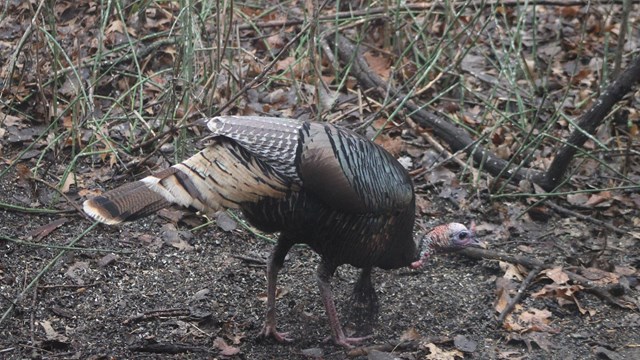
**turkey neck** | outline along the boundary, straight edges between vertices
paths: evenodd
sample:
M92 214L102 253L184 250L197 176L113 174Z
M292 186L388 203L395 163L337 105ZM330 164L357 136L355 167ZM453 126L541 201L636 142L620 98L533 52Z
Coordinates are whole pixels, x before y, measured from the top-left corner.
M281 199L264 199L256 203L242 204L242 209L249 222L261 230L267 232L281 231L280 241L295 244L300 243L307 244L324 259L329 261L335 266L348 264L361 268L379 267L385 269L392 269L407 266L417 259L419 254L417 245L413 238L413 228L415 217L415 199L412 199L410 206L391 214L348 213L328 208L322 201L301 190Z

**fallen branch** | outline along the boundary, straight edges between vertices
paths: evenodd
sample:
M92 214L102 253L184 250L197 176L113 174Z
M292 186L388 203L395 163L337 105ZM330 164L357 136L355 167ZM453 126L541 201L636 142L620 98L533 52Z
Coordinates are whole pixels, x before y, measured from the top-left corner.
M550 265L546 265L541 261L534 258L518 255L511 255L507 254L479 248L466 248L459 251L459 253L472 258L477 259L487 259L503 261L511 263L519 264L531 269L533 268L540 267L541 269L545 269L553 266Z
M593 103L590 109L585 112L580 118L576 124L576 128L569 137L564 145L559 149L546 172L534 174L532 181L539 185L545 190L550 191L560 184L565 174L569 164L580 147L590 138L594 135L596 130L616 103L624 97L640 79L640 56L636 56L627 67L617 78Z
M628 233L628 231L612 225L608 223L594 218L563 207L550 201L547 201L543 203L549 206L555 211L564 215L572 216L577 218L581 220L587 221L611 231L621 235L624 235Z
M518 255L513 255L477 248L466 248L458 252L461 254L476 259L484 259L497 260L522 265L530 269L532 269L521 285L517 294L499 316L498 320L501 324L508 314L512 311L516 304L520 301L524 294L524 290L528 287L537 274L543 270L561 266L557 264L547 264L537 259ZM610 286L600 286L580 275L565 269L564 271L569 277L571 281L583 287L585 291L592 293L604 301L619 307L627 309L638 307L633 302L624 302L613 296L611 292L617 284Z
M422 138L430 144L438 153L446 155L446 159L436 165L439 165L448 161L451 160L457 164L462 168L467 168L472 174L475 183L479 178L479 173L476 169L471 167L456 156L458 154L452 154L447 150L431 136L425 132L418 132ZM411 128L417 131L417 124L407 117L407 122ZM426 169L425 172L430 170L431 169Z
M144 313L133 316L121 322L126 325L128 324L157 319L162 318L172 318L176 317L179 318L183 318L191 316L191 310L184 308L173 308L169 309L165 309L149 311Z
M452 342L453 340L448 337L429 337L427 338L421 338L418 340L405 341L401 340L393 343L390 342L385 344L375 345L363 347L359 347L352 349L347 352L347 357L354 357L367 356L370 352L375 351L386 352L388 353L396 351L414 351L419 350L421 344L429 343L440 344Z
M232 257L236 258L245 262L251 265L266 266L267 262L263 259L256 258L251 256L236 254L238 255L232 255Z
M381 98L396 98L407 99L402 103L409 112L409 116L423 128L432 128L435 135L443 139L449 145L453 152L464 151L473 157L475 163L485 168L490 174L495 175L502 172L515 183L534 176L538 171L512 168L509 162L500 158L488 151L468 134L465 130L454 125L433 113L424 109L408 99L408 95L398 90L390 84L385 82L370 69L366 61L356 47L347 39L341 35L337 34L326 38L330 41L335 40L334 45L340 58L344 63L351 64L350 71L364 90L377 93ZM504 171L508 166L510 170Z
M442 9L449 8L458 9L462 7L476 6L477 7L482 6L489 7L495 5L506 7L525 6L557 6L561 7L582 6L588 6L594 3L593 1L581 0L574 1L552 0L505 0L491 1L482 0L472 3L465 1L460 1L447 3L439 2L405 3L398 6L391 6L375 7L359 10L337 12L333 14L318 17L318 21L327 21L344 20L366 16L369 21L377 17L386 17L395 12L404 12L423 11L435 9ZM250 30L258 28L288 27L304 23L305 19L290 19L286 20L260 21L253 23L249 23L238 25L238 30ZM622 4L625 0L603 0L602 2L609 5L613 3ZM637 0L631 3L639 3Z
M475 140L465 131L432 112L426 110L412 101L408 96L380 78L370 68L357 47L342 35L337 34L326 38L330 41L334 41L333 45L343 63L350 64L350 71L364 90L376 93L382 98L405 99L401 103L409 112L409 116L422 127L428 127L433 129L434 133L448 143L453 152L464 151L472 157L476 165L482 167L492 175L505 177L513 183L517 183L523 180L529 180L539 185L545 190L550 191L557 187L562 181L568 165L575 155L577 151L595 131L615 104L623 98L640 78L640 56L636 57L614 83L607 88L588 111L581 117L577 124L577 128L571 135L567 141L557 152L548 170L544 172L537 170L513 166L510 162L502 159L486 149Z
M583 287L585 291L587 291L595 295L601 299L605 301L615 305L621 308L628 309L633 308L638 309L637 305L631 302L626 303L621 301L617 298L612 295L611 291L615 288L620 286L617 284L606 286L595 285L592 281L576 273L569 271L568 272L565 268L564 272L573 282Z

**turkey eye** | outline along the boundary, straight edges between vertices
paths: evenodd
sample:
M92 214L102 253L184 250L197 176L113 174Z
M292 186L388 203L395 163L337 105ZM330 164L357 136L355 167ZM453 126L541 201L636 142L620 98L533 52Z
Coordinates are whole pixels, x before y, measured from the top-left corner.
M466 238L468 234L465 232L463 232L459 234L459 238L463 240Z

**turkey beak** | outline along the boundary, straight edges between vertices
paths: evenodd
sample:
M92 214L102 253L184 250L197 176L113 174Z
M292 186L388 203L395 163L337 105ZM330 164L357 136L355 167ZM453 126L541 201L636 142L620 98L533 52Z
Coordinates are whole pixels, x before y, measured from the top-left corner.
M416 270L421 268L429 257L433 251L430 246L429 244L423 244L424 248L420 251L418 260L411 263L409 267L412 269ZM427 234L428 235L423 235L422 243L426 242L426 240L429 235Z
M466 245L464 246L478 247L482 247L483 243L483 242L479 240L476 236L476 225L475 221L472 221L470 225L470 236Z
M193 122L193 125L200 127L207 128L207 124L210 119L208 118L202 118Z
M475 235L476 234L472 234L468 240L464 245L464 247L482 247L483 242L478 239Z
M421 257L420 259L410 264L410 268L415 270L419 269L423 266L425 258L427 257Z

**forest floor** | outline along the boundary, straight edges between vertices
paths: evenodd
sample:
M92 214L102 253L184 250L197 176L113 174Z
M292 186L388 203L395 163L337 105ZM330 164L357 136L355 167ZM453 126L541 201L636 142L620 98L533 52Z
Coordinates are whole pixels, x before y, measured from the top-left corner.
M89 359L174 357L179 358L222 358L225 351L234 359L368 358L357 350L346 350L323 341L330 333L313 274L319 258L308 248L293 248L279 277L278 323L281 330L290 332L296 341L286 345L255 339L264 318L265 262L273 244L240 229L224 232L214 225L195 232L178 231L163 217L153 216L137 222L114 227L97 226L75 245L95 250L68 252L49 268L33 290L19 297L20 292L51 260L60 250L2 241L0 271L3 312L12 302L16 306L0 330L0 358L68 358ZM521 314L547 312L536 325L537 330L508 331L496 322L496 286L506 271L496 260L476 260L454 254L434 257L422 270L375 271L374 277L380 300L380 315L372 337L363 343L371 359L447 359L464 358L491 359L640 359L640 314L636 311L611 305L588 293L576 289L575 302L560 307L555 298L536 298L530 295L551 282L542 278L531 286L519 306ZM521 234L507 241L496 241L493 233L485 231L479 234L491 249L517 254L526 247L528 256L568 265L577 257L592 258L614 265L638 264L638 252L611 238L609 249L598 254L585 250L591 238L563 243L549 233L556 229L599 233L570 219L555 216L544 223L528 222ZM0 210L0 230L4 236L63 246L87 229L91 223L73 213L67 216L29 215ZM345 324L349 314L349 292L356 278L356 269L343 265L332 282L338 306ZM0 201L24 198L28 189L7 175L0 184ZM456 219L457 213L443 206L441 218ZM403 339L414 340L405 347L392 348ZM480 227L493 220L475 217ZM630 294L637 298L637 289Z
M566 181L551 193L525 182L509 182L470 160L465 152L479 144L514 168L544 171L576 128L575 123L597 103L614 77L637 55L640 5L626 10L617 2L561 2L475 1L271 1L9 1L3 3L0 19L0 359L126 359L137 358L328 359L640 359L640 145L640 95L630 91L602 120L601 125L567 166ZM327 121L355 129L384 147L408 167L416 187L418 223L428 228L442 222L474 222L487 251L521 257L477 258L462 254L435 255L423 269L375 270L374 278L381 309L370 338L355 349L345 349L323 340L331 334L314 277L319 257L307 247L293 248L278 281L277 315L279 330L289 332L296 341L286 344L255 340L265 316L265 264L274 242L226 216L208 225L203 217L175 208L120 226L92 225L79 208L84 200L185 159L199 147L206 133L190 125L201 117L217 114L263 115ZM340 58L332 45L337 32L357 45L370 70L387 84L373 91L352 74L354 60ZM474 143L455 153L431 126L416 127L408 102L433 113L438 122L466 132ZM358 270L342 265L332 282L338 309L348 334L359 329L350 319L350 295ZM396 86L406 97L383 92Z

